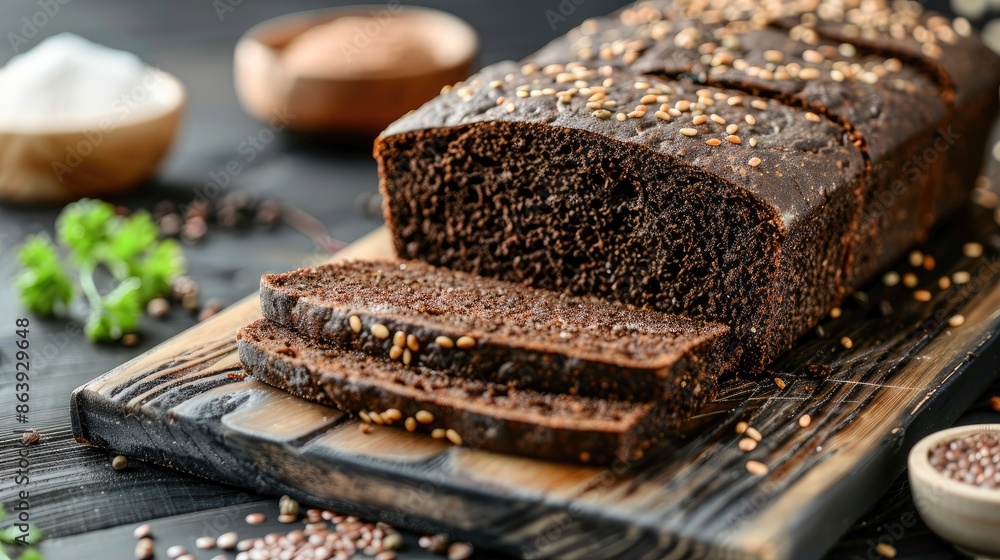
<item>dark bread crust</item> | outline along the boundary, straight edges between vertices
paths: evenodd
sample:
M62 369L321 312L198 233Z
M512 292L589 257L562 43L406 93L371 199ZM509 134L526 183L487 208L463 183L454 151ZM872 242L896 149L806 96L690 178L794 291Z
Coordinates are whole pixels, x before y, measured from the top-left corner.
M602 464L639 459L664 430L677 424L677 414L663 403L637 403L549 394L509 388L505 385L443 375L421 367L414 368L325 344L263 319L241 329L238 335L239 356L247 373L269 384L298 396L352 413L398 410L404 419L426 410L433 415L433 422L419 425L419 431L428 432L433 429L452 429L462 437L462 445L550 460Z
M736 362L727 326L708 324L586 297L576 297L436 267L420 262L356 261L296 270L288 273L264 275L261 281L261 307L265 318L309 336L384 359L402 360L454 375L542 391L641 401L664 400L680 411L699 406L715 388L717 378ZM406 343L390 358L396 332L405 333ZM371 332L374 324L384 325L393 336L379 339ZM476 341L471 349L454 346L462 336ZM350 325L350 316L355 316L361 328L357 333ZM416 350L407 347L412 335ZM447 348L436 341L445 336Z

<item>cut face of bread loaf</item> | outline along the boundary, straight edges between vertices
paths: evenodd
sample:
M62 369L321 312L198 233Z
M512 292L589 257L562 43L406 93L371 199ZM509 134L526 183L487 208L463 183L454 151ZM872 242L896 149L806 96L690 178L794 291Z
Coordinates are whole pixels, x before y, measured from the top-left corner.
M440 374L421 367L409 367L321 342L262 319L240 330L238 337L239 354L247 372L265 382L299 396L371 419L375 422L432 434L444 440L470 447L526 455L541 459L600 464L639 459L663 430L677 423L678 414L662 403L641 403L579 397L510 388L504 384L478 381Z
M547 392L628 400L664 401L677 411L690 411L705 401L714 389L717 379L736 359L727 326L701 322L588 297L577 297L432 266L421 262L358 262L330 264L261 278L261 308L266 318L307 336L382 359L441 371L445 374Z

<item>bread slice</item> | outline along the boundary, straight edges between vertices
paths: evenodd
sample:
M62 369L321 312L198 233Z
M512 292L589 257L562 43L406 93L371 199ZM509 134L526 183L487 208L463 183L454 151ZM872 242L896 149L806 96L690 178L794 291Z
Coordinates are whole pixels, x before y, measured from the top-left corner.
M264 317L312 337L406 365L422 365L454 375L542 391L634 400L666 400L682 411L696 407L710 395L716 379L735 359L727 326L701 322L587 297L576 297L414 262L381 261L340 263L263 276L261 283L261 305Z
M422 367L411 367L323 343L265 320L260 320L241 329L238 335L239 356L247 373L271 385L316 402L337 407L380 424L389 424L435 435L466 446L545 459L598 464L638 459L665 428L677 423L678 414L663 403L641 403L588 398L513 389L504 384L465 379L438 373Z

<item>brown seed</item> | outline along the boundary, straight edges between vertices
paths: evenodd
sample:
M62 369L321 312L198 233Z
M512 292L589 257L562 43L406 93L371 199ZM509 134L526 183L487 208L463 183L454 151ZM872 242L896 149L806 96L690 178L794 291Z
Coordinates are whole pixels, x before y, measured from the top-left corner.
M411 334L406 337L406 344L409 349L415 352L419 351L420 347L419 341L415 335Z
M472 544L465 542L454 542L448 547L447 556L448 560L468 560L472 555L474 550Z
M670 114L665 111L660 110L662 111L657 111L653 114L657 119L665 121L669 121L672 119L671 118Z
M908 272L903 275L902 279L904 286L911 288L916 286L918 282L918 278L913 272Z
M883 284L888 287L896 286L900 281L900 276L897 272L893 271L889 271L884 274L882 278Z
M362 330L363 326L361 319L355 315L351 315L349 318L349 326L353 332L358 333Z
M961 314L957 314L950 317L948 321L949 326L953 327L957 327L962 325L965 321L965 317Z
M746 437L741 439L738 443L738 448L745 452L753 451L757 447L758 443L757 441L751 438Z
M40 432L36 429L32 428L26 430L22 433L21 438L22 443L26 445L31 444L38 442L40 438Z
M876 550L881 557L890 558L895 558L897 553L896 549L892 546L886 543L878 543L876 546Z
M403 349L399 346L392 346L389 352L389 356L391 360L396 360L401 357L403 353Z
M416 431L418 424L417 420L412 417L407 417L404 423L405 429L410 432Z
M442 348L449 349L454 347L454 341L450 337L444 336L439 336L435 338L435 343Z
M958 271L952 274L952 281L957 285L962 285L967 284L971 280L971 276L969 272L965 271Z
M717 146L721 145L721 141L719 139L715 138L711 138L706 141L706 145L713 146Z
M929 271L932 270L936 267L936 262L935 258L931 255L925 255L922 265L924 269Z
M755 167L759 166L762 162L761 158L756 157L752 157L748 162L748 163L751 167Z
M412 361L412 354L411 349L407 348L403 350L402 359L402 363L405 365L410 365Z
M135 333L126 333L121 337L121 342L124 346L129 347L136 346L139 342L139 336Z
M158 318L163 318L170 314L170 303L166 298L160 297L151 299L147 305L147 312L151 317Z
M379 339L387 339L390 335L390 331L384 324L376 323L371 327L371 331L374 336Z
M385 536L382 541L382 545L385 549L390 550L395 550L400 548L404 545L404 541L401 535L397 533L392 533Z
M929 302L932 298L932 294L927 290L918 290L913 293L914 299L921 302Z
M463 441L462 437L453 429L448 429L446 432L446 436L448 440L452 442L453 444L458 446L462 445Z
M767 102L761 99L751 101L751 107L760 110L767 110L768 106Z
M604 120L611 116L611 112L605 109L599 109L592 112L592 116L593 116L599 119Z
M909 253L908 260L909 264L914 267L918 267L922 265L924 258L924 254L919 251L913 251Z
M938 285L940 289L944 290L948 289L951 285L951 279L947 276L943 276L938 279Z
M422 424L431 424L434 420L434 415L430 412L426 410L419 410L415 415L415 419Z
M402 331L397 331L393 336L393 346L403 347L406 342L406 334Z
M228 532L219 536L217 540L217 546L221 549L226 550L230 550L236 547L238 541L238 537L237 533L233 532Z
M116 455L112 460L112 468L117 471L121 471L127 468L128 462L127 458L122 455Z
M991 408L995 412L1000 412L1000 396L991 396L989 401Z
M383 419L379 413L374 411L369 411L368 415L373 423L377 425L385 425L387 422Z
M151 524L147 523L136 527L133 531L133 536L137 539L141 539L149 537L152 535L152 529Z
M983 252L983 246L979 243L973 242L963 244L963 253L966 257L973 258L977 258L982 256Z
M786 384L783 379L775 377L774 381L777 387L781 390L785 389L787 385Z
M700 125L704 124L707 120L709 118L705 115L703 114L695 116L692 120L693 125Z
M726 120L717 114L711 114L711 119L716 123L721 125L725 125L726 124Z
M294 515L279 514L277 519L279 523L287 524L296 522L298 520L298 516ZM366 424L361 424L358 426L365 426L370 430L372 427Z
M829 312L829 316L834 319L838 318L842 315L842 311L841 308L837 307L833 307Z
M210 536L204 536L196 539L195 541L195 545L197 548L205 550L215 548L217 543L216 539Z
M760 442L762 439L762 435L756 428L748 426L744 433L748 437L756 441Z
M383 412L381 416L385 419L387 419L393 422L401 420L403 417L402 413L398 409L390 408Z
M851 338L846 336L845 336L840 339L840 341L841 345L845 348L850 350L853 346L853 342Z
M167 548L167 553L168 557L175 560L179 557L188 553L185 547L181 545L175 545Z
M185 294L181 297L181 306L185 309L192 312L198 309L199 305L198 296L196 293L191 293Z
M456 344L458 348L464 349L468 349L473 348L476 344L476 340L469 336L462 336L457 339Z
M725 139L729 142L733 144L741 144L741 140L739 136L732 135L728 135Z
M738 125L735 124L731 124L726 127L726 130L727 134L731 135L735 135L738 130Z
M798 423L800 427L804 428L808 427L811 423L811 416L808 414L804 414L799 418Z
M766 475L770 471L767 465L759 461L751 460L746 463L745 467L748 472L753 475L762 476Z
M736 424L735 429L736 433L739 434L744 434L748 428L749 427L748 423L744 421L741 421Z
M437 428L432 430L431 437L435 439L444 439L446 436L446 430L442 428Z
M252 525L257 525L262 523L266 520L266 516L262 513L257 512L249 514L245 517L245 523Z
M134 555L137 560L151 560L154 556L154 541L150 538L146 537L140 539L137 543L134 551Z
M359 425L358 423L359 429L359 431L363 434L367 434L371 433L374 429L372 425L367 423L360 423Z

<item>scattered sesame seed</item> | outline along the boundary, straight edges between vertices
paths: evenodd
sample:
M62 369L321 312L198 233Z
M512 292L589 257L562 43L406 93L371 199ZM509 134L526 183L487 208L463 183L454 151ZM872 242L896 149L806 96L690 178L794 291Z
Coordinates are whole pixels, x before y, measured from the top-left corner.
M406 334L402 331L396 331L393 337L393 345L395 346L404 347L406 340Z
M818 79L821 75L820 69L815 68L802 68L798 73L798 78L802 80L813 80Z
M973 258L977 258L982 256L983 252L983 246L979 243L973 242L963 244L963 253L966 257Z
M738 443L738 448L745 452L753 451L757 447L758 443L757 441L750 438L741 438Z
M738 130L738 125L734 124L731 124L726 127L726 130L727 134L732 135L736 134Z
M890 287L896 286L900 281L900 275L894 271L890 271L883 274L882 281L885 286Z
M741 139L739 136L733 135L729 135L724 139L733 144L741 144Z
M755 167L759 166L762 162L761 158L756 157L752 157L748 162L748 163L751 167Z
M604 120L610 117L611 115L610 111L603 109L597 109L599 110L593 111L592 116L593 116L599 119Z
M245 518L245 523L252 525L257 525L262 523L266 520L266 516L262 513L250 513Z
M419 410L414 416L416 420L422 424L431 424L434 420L434 415L430 412L426 410Z
M679 130L680 134L690 137L694 137L698 134L698 130L691 128L682 128Z
M374 424L381 425L385 425L386 422L379 413L372 411L371 410L368 414L371 420Z
M403 350L402 359L402 364L409 366L412 362L412 354L411 349L407 348Z
M640 99L640 103L645 104L652 104L657 102L657 95L647 94Z
M746 436L758 442L762 441L762 434L755 428L749 425L744 432Z
M760 461L751 460L746 463L745 467L747 471L751 474L759 476L763 476L769 473L769 469L766 464L759 462Z
M616 114L616 119L620 122L624 122L628 118L626 114L620 112Z
M715 123L722 125L726 125L726 120L717 114L712 113L711 118Z
M838 307L834 307L829 311L829 316L834 319L839 318L842 314L842 309Z
M691 103L686 100L681 100L676 102L675 107L678 111L684 112L689 111L691 107Z
M768 106L767 102L761 99L758 99L751 101L751 107L760 110L767 110Z
M357 333L361 331L363 327L361 319L355 315L351 315L349 318L349 325L352 331Z
M406 337L406 344L409 349L415 352L419 351L420 347L419 342L416 336L411 334Z
M951 285L951 280L948 276L943 276L938 279L938 285L940 289L944 290L948 289Z
M923 253L919 251L912 251L908 257L909 264L914 267L918 267L922 265L924 258Z
M521 71L523 75L529 75L538 72L539 69L537 65L532 63L528 63L521 67Z
M447 429L446 434L447 439L453 443L453 444L458 446L462 445L463 441L462 437L453 429Z
M798 423L800 427L804 428L808 427L811 423L811 416L808 414L804 414L798 419Z
M126 457L122 455L116 455L112 460L111 464L113 469L117 471L123 470L127 467L128 461Z
M932 294L927 290L918 290L913 293L914 299L921 302L929 302L932 298Z
M390 348L389 352L389 356L391 360L397 360L402 356L403 352L403 348L395 345Z
M949 326L953 327L957 327L962 325L965 321L965 317L960 314L956 314L949 318L948 322Z
M707 115L702 114L694 117L692 121L694 125L701 125L705 123L708 119Z
M151 524L147 523L137 527L133 530L133 534L134 538L139 539L145 538L149 537L152 533L152 529Z
M786 383L783 379L776 377L774 381L777 387L782 390L786 388L787 384Z
M441 335L435 338L435 343L442 348L450 349L454 347L454 341L449 337Z
M962 285L966 284L971 280L971 276L969 272L965 271L957 271L952 274L952 281L957 285Z
M432 439L444 439L446 436L446 430L442 428L437 428L432 430L431 435Z
M822 119L816 113L812 112L807 112L806 115L806 119L812 122L821 122Z
M371 423L372 421L370 415L365 411L363 410L358 413L358 416L366 423Z
M853 342L851 338L846 336L845 336L840 339L840 343L843 347L847 349L851 349L853 346Z
M399 421L403 418L402 414L399 410L394 408L390 408L383 412L381 416L391 422Z
M711 138L706 141L706 145L713 146L717 146L721 145L721 140L720 140L716 138Z
M747 422L743 421L741 421L736 424L735 429L735 430L737 434L743 434L747 430L749 426Z
M671 119L670 115L667 112L663 111L657 111L653 114L657 119L665 121L670 121Z
M371 328L371 333L377 338L381 339L385 339L390 336L390 332L388 328L384 325L379 323L375 323Z
M745 123L746 122L751 125L752 125L756 124L756 120L754 116L749 114L748 114L744 116Z
M489 87L493 89L501 88L504 84L503 80L494 80L489 83Z
M514 112L516 107L515 106L513 102L509 102L505 105L505 109L508 113L512 113Z
M749 142L750 146L752 147L756 147L758 142L756 137L752 137Z
M886 543L878 543L876 546L876 551L882 556L886 558L895 558L897 553L896 549L892 546Z
M407 417L404 422L404 426L407 431L411 432L415 432L417 428L418 424L415 418L411 417Z
M903 275L902 279L904 286L911 288L916 286L918 282L918 278L913 272L908 272Z
M476 344L476 340L469 336L462 336L457 339L456 344L458 348L463 349L468 349L473 348Z

